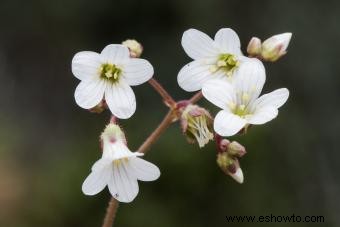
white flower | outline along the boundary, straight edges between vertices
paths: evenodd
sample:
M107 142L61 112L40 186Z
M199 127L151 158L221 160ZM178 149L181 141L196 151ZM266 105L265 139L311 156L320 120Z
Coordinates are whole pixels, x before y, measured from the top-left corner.
M207 35L195 29L190 29L184 32L182 39L182 45L187 55L193 59L194 61L184 66L180 71L178 75L178 83L181 88L187 91L196 91L201 89L203 84L210 79L215 78L223 78L227 77L230 78L234 76L242 65L242 63L250 60L242 54L240 47L240 41L238 36L231 28L223 28L218 31L215 36L214 41ZM259 64L263 65L260 61Z
M262 45L262 50L261 54L263 59L269 61L275 61L279 59L281 57L286 54L286 50L288 47L292 34L293 33L281 33L283 34L275 35L273 36L264 41Z
M126 147L124 135L118 126L114 124L109 124L102 134L101 138L103 142L103 154L101 159L94 163L90 175L85 180L82 186L83 193L87 195L94 195L100 192L107 186L112 196L121 202L130 202L137 196L139 189L137 180L146 181L151 181L155 180L160 176L160 172L157 166L136 156L141 156L144 154L137 152L132 152Z
M257 59L252 59L254 60L246 62L242 68L240 68L240 72L236 80L235 79L232 86L228 81L219 80L211 80L204 84L202 90L203 96L215 105L222 109L216 116L214 122L214 130L222 136L232 136L238 132L249 124L258 125L263 124L275 118L278 113L278 108L282 106L287 100L290 92L285 88L278 89L272 92L259 97L265 82L265 70L263 66L261 67L256 63Z
M107 104L113 115L122 119L126 119L132 116L136 109L136 102L134 93L130 86L133 86L141 84L149 80L154 73L152 65L144 59L130 58L129 49L122 45L112 44L105 47L100 54L95 52L87 51L80 52L75 55L72 61L72 71L75 76L76 77L81 80L75 91L75 99L77 104L81 107L87 109L91 109L101 102L104 97Z

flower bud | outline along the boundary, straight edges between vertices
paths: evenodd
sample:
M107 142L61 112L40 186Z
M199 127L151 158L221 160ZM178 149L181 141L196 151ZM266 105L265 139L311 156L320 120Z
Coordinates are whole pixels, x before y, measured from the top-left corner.
M219 150L223 152L226 152L230 143L230 141L226 139L222 139L222 141L221 139L218 145L219 145Z
M240 167L238 159L233 157L226 152L222 152L217 154L217 163L218 165L224 173L229 175L235 180L239 183L243 183L244 179L242 170Z
M261 54L261 50L262 46L261 41L259 38L255 37L253 37L250 41L247 48L247 53L251 56L257 56Z
M269 38L263 42L262 46L261 57L265 60L274 62L284 55L286 54L286 50L289 44L292 34L293 33L285 33L277 35L276 35Z
M124 133L122 130L116 123L110 122L106 127L102 133L100 137L101 141L101 144L106 143L111 143L122 142L126 144L126 138Z
M208 140L213 140L212 125L212 118L208 111L196 105L189 104L183 109L180 119L183 133L187 136L188 142L192 143L197 141L200 147L202 147L210 141Z
M140 57L143 51L143 47L140 43L133 39L129 39L127 40L123 42L122 41L122 46L123 45L129 48L130 52L130 56L133 58L136 58Z
M230 143L229 143L227 148L227 152L231 155L233 156L240 157L244 156L246 153L245 147L243 146L239 143L235 141L234 141Z

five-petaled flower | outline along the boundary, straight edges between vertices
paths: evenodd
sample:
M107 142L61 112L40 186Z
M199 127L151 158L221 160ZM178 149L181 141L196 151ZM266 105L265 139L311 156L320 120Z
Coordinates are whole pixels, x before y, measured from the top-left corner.
M239 132L243 128L250 124L257 125L263 124L275 118L278 113L278 108L282 106L287 100L290 92L285 88L278 89L272 92L259 97L265 82L265 70L263 66L260 68L256 58L252 60L245 62L243 67L240 70L238 77L234 80L232 84L225 80L218 79L209 81L205 83L202 89L203 96L215 105L222 109L216 116L214 122L214 129L220 136L231 136Z
M205 82L214 78L227 78L231 79L236 77L240 68L242 68L243 63L251 59L242 55L240 47L240 41L238 35L231 28L221 28L216 34L214 40L213 40L207 35L195 29L190 29L184 32L182 39L182 45L187 55L193 59L193 61L183 67L178 74L178 84L183 89L190 92L200 90ZM263 62L256 62L261 66Z
M107 186L112 196L121 202L130 202L137 196L139 189L137 180L146 181L152 181L158 179L160 175L160 172L157 166L138 157L143 155L143 153L135 152L131 152L127 147L124 133L121 130L117 124L110 123L105 129L101 136L101 138L103 145L103 151L102 158L93 164L90 175L85 180L82 186L83 193L87 195L94 195L100 192Z
M87 109L91 109L101 102L104 98L112 114L119 118L124 119L130 118L136 110L136 102L134 93L130 86L134 86L139 85L149 80L152 76L154 72L152 65L147 60L134 58L130 57L129 49L125 45L112 44L105 47L100 54L95 52L87 51L83 51L76 54L72 61L72 71L75 77L81 80L75 91L75 99L77 104L81 107Z

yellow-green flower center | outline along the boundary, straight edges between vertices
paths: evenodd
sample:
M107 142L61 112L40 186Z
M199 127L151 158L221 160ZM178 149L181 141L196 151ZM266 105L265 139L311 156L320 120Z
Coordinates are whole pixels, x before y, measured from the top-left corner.
M122 164L123 164L123 162L127 163L129 161L128 158L120 158L122 159L117 159L112 161L113 165L118 166Z
M241 103L236 103L232 102L228 103L228 105L230 109L234 114L239 116L243 118L244 118L247 116L251 115L250 111L248 107L250 99L249 93L243 92L240 97Z
M209 69L213 72L215 72L221 69L225 71L227 76L229 77L232 76L233 72L235 71L239 64L239 62L236 57L235 55L229 54L221 54L218 59L216 63L217 64L213 66Z
M100 69L100 76L101 78L109 81L113 83L118 82L121 75L122 70L115 65L113 64L105 63L104 65L103 63Z

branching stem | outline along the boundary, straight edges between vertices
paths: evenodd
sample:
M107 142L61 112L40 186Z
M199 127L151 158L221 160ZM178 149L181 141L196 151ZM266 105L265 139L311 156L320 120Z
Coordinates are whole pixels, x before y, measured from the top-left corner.
M138 152L146 153L153 143L155 143L158 139L165 131L170 125L178 120L178 115L177 104L167 91L163 88L161 84L154 79L150 79L149 82L152 87L158 92L163 99L165 104L169 107L170 110L159 125L149 136L142 144L138 149ZM103 223L102 227L112 227L114 222L119 203L113 196L110 200ZM198 101L202 98L202 92L198 92L188 100L190 103L194 103Z

